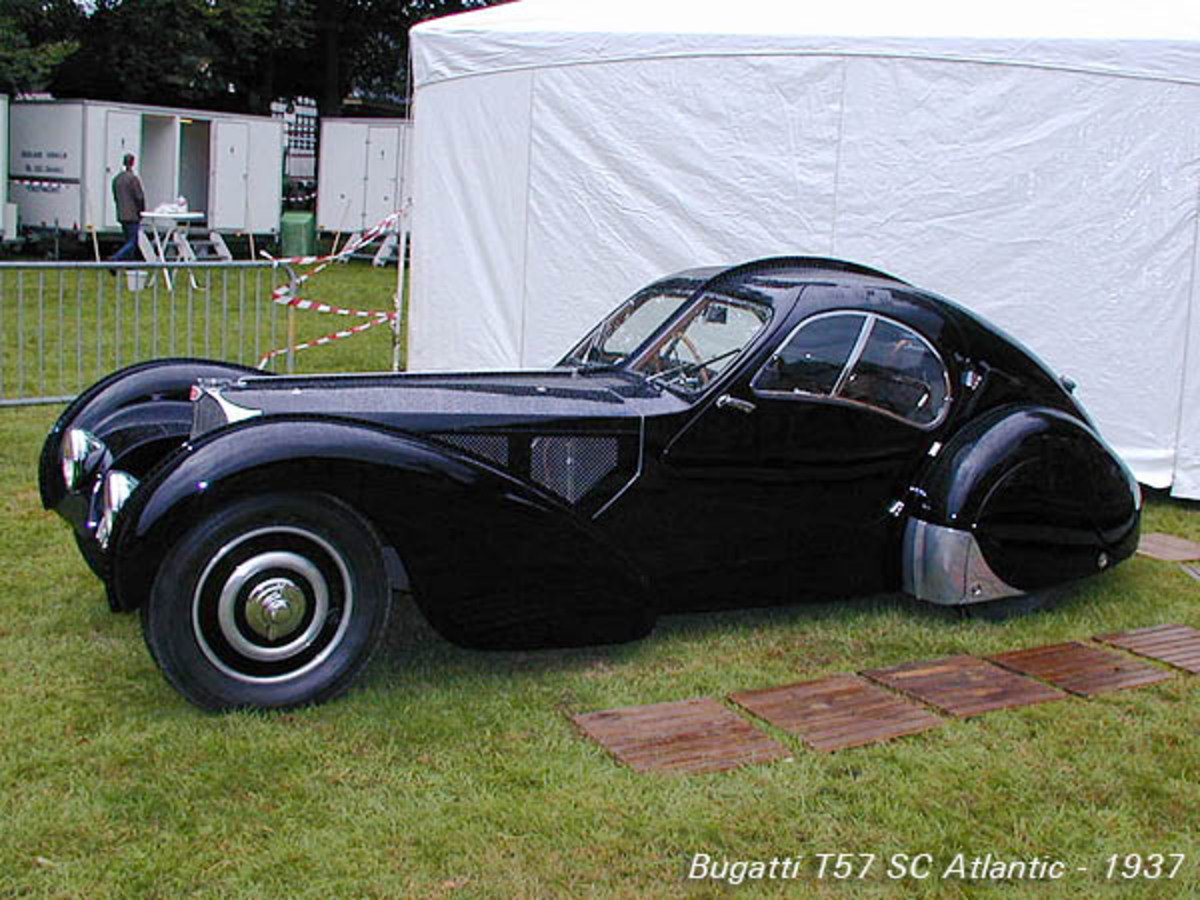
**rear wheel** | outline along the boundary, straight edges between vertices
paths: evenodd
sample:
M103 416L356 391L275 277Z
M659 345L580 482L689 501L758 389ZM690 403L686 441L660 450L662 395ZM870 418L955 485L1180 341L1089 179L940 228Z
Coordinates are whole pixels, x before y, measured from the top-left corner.
M392 598L378 539L368 524L336 498L311 494L273 494L234 501L184 535L167 554L141 615L149 650L170 683L191 702L206 709L290 707L325 701L343 692L365 666L384 633Z

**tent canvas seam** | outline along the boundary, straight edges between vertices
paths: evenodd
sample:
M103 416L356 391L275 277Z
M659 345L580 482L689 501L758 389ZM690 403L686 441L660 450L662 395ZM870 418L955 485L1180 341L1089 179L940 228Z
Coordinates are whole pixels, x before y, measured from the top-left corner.
M832 206L832 214L830 226L830 256L837 258L837 234L839 218L839 197L841 177L843 142L849 63L847 59L842 59L842 69L841 90L839 103L838 130L835 152Z
M1188 300L1184 329L1185 340L1180 379L1181 383L1178 404L1173 462L1172 467L1172 486L1178 482L1180 473L1181 448L1187 439L1184 429L1185 421L1184 417L1189 379L1189 361L1193 354L1192 342L1193 338L1192 327L1194 308L1197 302L1197 261L1200 254L1200 180L1197 180L1195 196L1195 205L1193 211L1193 250L1189 283Z
M530 238L531 198L531 187L534 149L533 135L534 131L534 101L539 73L535 70L531 73L529 90L527 144L524 213L524 228L521 269L521 293L520 300L521 318L518 345L518 359L522 366L526 365L526 358L525 354L528 312L528 258Z
M808 57L819 58L849 58L938 62L1012 67L1196 86L1200 86L1200 79L1138 71L1128 71L1099 66L1087 66L1056 63L930 53L839 50L754 50L716 51L617 56L600 59L533 63L434 77L421 82L422 86L500 74L582 66L594 66L624 63L746 57L766 58Z

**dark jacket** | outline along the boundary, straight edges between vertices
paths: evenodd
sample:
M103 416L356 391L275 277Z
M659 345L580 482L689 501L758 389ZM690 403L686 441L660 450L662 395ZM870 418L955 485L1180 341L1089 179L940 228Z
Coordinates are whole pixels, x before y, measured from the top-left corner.
M139 222L142 211L146 208L142 185L138 176L129 170L123 170L113 179L112 188L117 210L117 218L120 223Z

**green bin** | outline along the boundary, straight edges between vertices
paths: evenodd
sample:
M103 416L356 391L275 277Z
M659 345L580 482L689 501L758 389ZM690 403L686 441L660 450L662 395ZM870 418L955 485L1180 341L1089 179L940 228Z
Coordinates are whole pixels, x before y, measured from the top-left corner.
M316 254L316 238L315 215L309 211L287 211L282 214L281 233L282 255L286 257L311 256Z

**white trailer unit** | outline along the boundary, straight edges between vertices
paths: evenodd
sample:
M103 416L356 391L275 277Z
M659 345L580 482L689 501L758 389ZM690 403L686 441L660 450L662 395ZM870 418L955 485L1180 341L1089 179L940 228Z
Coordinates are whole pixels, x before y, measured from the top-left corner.
M321 121L317 209L317 226L319 230L335 232L357 232L371 228L392 213L405 208L410 196L411 155L409 151L411 134L411 121L404 119L326 119Z
M10 110L9 192L20 208L21 224L83 232L92 228L100 232L119 230L110 184L127 152L135 154L148 209L184 196L191 210L205 212L208 229L228 233L278 233L280 224L283 135L281 122L264 117L89 101L31 101L13 103Z

